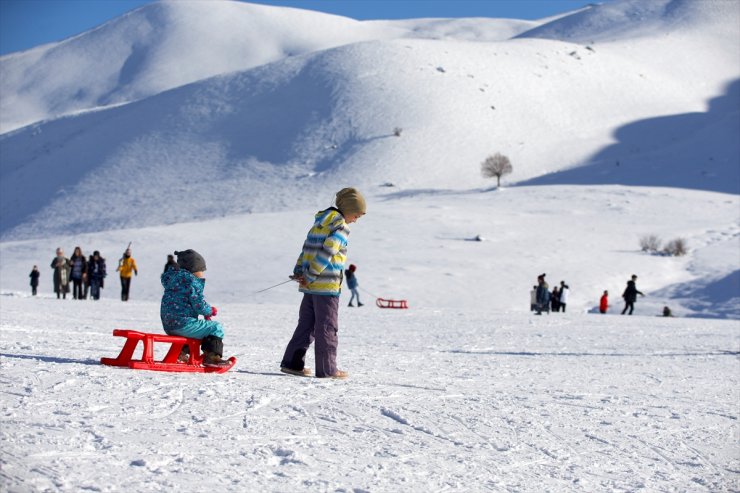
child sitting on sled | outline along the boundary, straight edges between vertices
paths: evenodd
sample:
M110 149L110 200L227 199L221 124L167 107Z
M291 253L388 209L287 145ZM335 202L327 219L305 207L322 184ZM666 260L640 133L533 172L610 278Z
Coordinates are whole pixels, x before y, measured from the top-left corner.
M161 282L165 290L162 298L160 314L164 330L167 334L197 339L201 339L201 349L203 353L203 365L211 367L229 366L230 361L222 359L224 330L219 322L210 319L217 314L217 309L206 302L203 293L205 282L204 272L207 267L204 258L194 250L189 249L181 252L174 252L177 257L177 267L169 269L161 275ZM187 361L189 348L185 345L179 361ZM199 315L203 315L206 319L199 319Z

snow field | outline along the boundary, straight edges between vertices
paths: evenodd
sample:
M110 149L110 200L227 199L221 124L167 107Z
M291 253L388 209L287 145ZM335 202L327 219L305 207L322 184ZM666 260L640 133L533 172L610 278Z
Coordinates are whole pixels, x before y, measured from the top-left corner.
M657 315L668 304L676 315L740 318L740 286L714 291L713 284L736 271L740 246L739 199L736 195L658 188L540 186L461 192L379 187L363 190L368 199L368 214L351 227L347 262L357 264L360 288L373 297L407 299L413 308L491 309L495 311L528 312L529 293L539 274L545 272L551 288L563 280L571 287L568 311L583 312L595 308L603 291L609 289L612 312L622 309L621 295L631 274L639 275L638 288L648 296L637 301L636 314ZM157 301L163 292L159 279L168 253L193 247L205 257L208 266L206 296L216 306L227 302L293 304L295 287L288 284L260 294L255 292L288 279L316 210L238 215L200 222L0 243L0 292L30 292L28 274L34 264L41 270L40 293L50 293L52 285L50 263L58 245L69 255L78 244L87 256L97 249L107 260L109 273L102 296L107 299L118 299L121 288L114 268L124 248L130 241L140 274L132 281L132 299ZM639 252L639 238L647 234L656 234L665 242L679 237L686 238L690 251L686 257L662 257ZM326 194L321 209L330 205L334 194ZM479 234L484 241L471 241Z
M110 335L115 327L157 331L157 302L78 302L7 295L2 297L1 363L2 367L2 485L6 491L159 491L187 484L190 489L213 488L270 491L435 491L634 490L733 491L740 478L737 454L740 345L736 322L572 314L544 316L454 309L383 311L372 306L340 310L339 366L351 373L348 381L328 381L286 376L278 372L279 360L296 321L299 296L295 295L295 306L228 304L220 306L219 319L226 325L225 351L240 358L235 369L224 375L168 374L99 366L99 357L116 355L123 341Z

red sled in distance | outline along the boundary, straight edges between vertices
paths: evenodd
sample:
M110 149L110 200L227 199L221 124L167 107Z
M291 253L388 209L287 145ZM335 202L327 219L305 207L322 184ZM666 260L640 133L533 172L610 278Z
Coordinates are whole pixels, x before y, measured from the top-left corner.
M130 330L115 329L112 335L127 338L123 348L117 358L101 358L101 363L105 365L123 367L142 370L177 372L216 373L224 373L233 367L236 362L236 357L229 358L231 365L223 367L206 367L201 364L203 359L200 353L201 340L177 336L147 333ZM171 345L163 360L154 360L154 343L167 343ZM182 349L186 344L190 350L189 362L177 362ZM133 355L139 342L143 343L143 351L141 359L133 359Z
M407 300L393 300L380 298L376 298L376 305L380 308L405 309L409 309L408 308Z

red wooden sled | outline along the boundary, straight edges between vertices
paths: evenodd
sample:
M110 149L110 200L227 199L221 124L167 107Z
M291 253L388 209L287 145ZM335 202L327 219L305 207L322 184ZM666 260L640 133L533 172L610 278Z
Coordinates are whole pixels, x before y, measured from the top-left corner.
M235 357L228 358L232 365L223 367L203 367L200 352L201 340L177 336L147 333L130 330L115 329L112 335L126 338L126 342L117 358L101 358L101 363L106 365L124 367L135 369L158 371L178 372L223 373L229 370L237 362ZM170 348L162 360L154 360L154 343L170 343ZM189 362L177 362L182 349L186 344L190 350ZM143 351L141 360L132 358L137 346L140 340L143 344Z
M380 298L376 298L376 305L380 308L406 309L408 309L408 305L406 300L393 300Z

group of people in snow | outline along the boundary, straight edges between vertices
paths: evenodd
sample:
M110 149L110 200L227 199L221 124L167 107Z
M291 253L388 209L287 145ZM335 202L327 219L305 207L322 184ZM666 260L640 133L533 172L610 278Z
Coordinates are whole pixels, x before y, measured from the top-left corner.
M563 281L560 282L560 286L555 286L550 293L549 286L545 279L546 274L544 273L537 277L537 284L530 293L530 311L535 311L537 315L541 315L543 311L550 312L550 311L557 312L561 311L566 312L567 305L570 292L569 286Z
M353 188L345 188L336 193L335 205L317 213L289 278L296 282L303 297L300 305L298 323L282 357L280 369L283 373L299 376L310 376L314 373L305 366L305 357L312 343L314 344L315 376L319 378L345 379L349 374L337 367L339 295L344 276L352 293L351 305L356 296L358 305L362 307L357 289L356 266L352 265L345 271L350 226L366 213L366 202L361 193ZM200 339L204 366L212 367L227 366L231 364L223 355L224 328L220 322L213 320L219 311L206 301L204 295L206 262L203 256L194 250L175 251L176 259L170 258L160 279L164 289L160 312L163 329L168 334ZM186 345L179 356L180 361L189 361L189 350Z
M546 274L542 273L537 279L538 284L534 286L530 294L531 298L530 303L530 311L535 311L537 315L541 315L543 311L549 312L551 311L556 312L560 311L565 312L570 291L569 286L563 281L550 292L548 283L545 281ZM634 305L638 295L643 296L645 295L636 288L637 276L633 274L628 282L622 296L625 302L625 306L621 313L623 315L625 314L632 315L634 310ZM599 312L605 315L610 307L608 297L609 293L606 289L600 298L599 307ZM663 316L673 316L668 306L663 309Z
M106 260L97 249L88 258L83 254L81 247L76 246L71 257L67 258L62 248L58 247L50 266L53 271L53 289L58 299L65 299L71 288L73 298L77 300L87 299L89 295L92 300L99 300L107 273ZM128 248L122 257L116 270L120 275L122 288L121 299L127 302L132 275L139 275L135 260L131 256L131 252ZM38 266L34 265L29 277L33 296L37 296L40 274Z
M633 274L627 284L622 296L625 302L625 306L621 313L623 315L625 314L632 315L634 310L634 304L637 299L637 295L646 296L636 288L637 276ZM609 292L605 290L600 298L599 311L602 314L606 314L610 306L608 299Z

